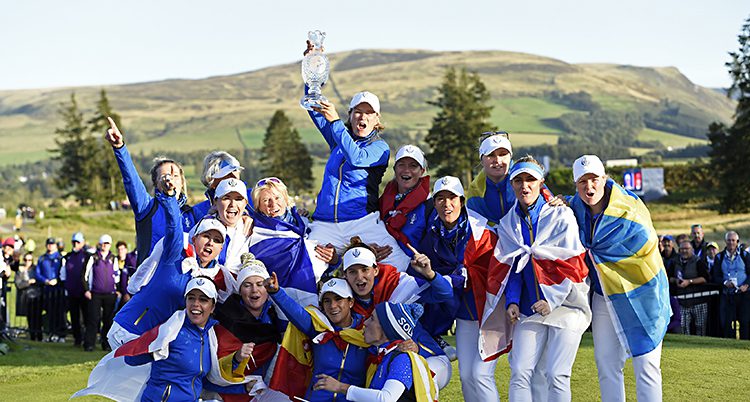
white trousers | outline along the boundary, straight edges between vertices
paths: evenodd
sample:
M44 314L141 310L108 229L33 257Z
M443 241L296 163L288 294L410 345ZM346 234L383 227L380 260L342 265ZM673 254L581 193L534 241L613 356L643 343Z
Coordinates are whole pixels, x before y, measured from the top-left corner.
M367 244L375 243L379 246L390 246L392 250L391 254L380 262L394 266L400 272L404 272L408 267L411 259L405 254L396 241L387 231L384 224L380 219L378 212L373 212L359 219L337 223L331 222L313 221L310 225L310 232L308 239L315 241L322 245L330 243L341 253L345 247L349 245L353 236L359 236L362 241Z
M450 361L446 355L441 355L437 356L433 356L426 359L426 360L431 371L435 373L433 380L438 388L441 389L448 385L452 374L452 366Z
M594 345L594 351L598 374L601 395L604 402L622 402L626 401L625 394L623 368L628 356L618 339L611 315L610 314L603 296L594 293L592 301L592 329ZM633 357L633 365L636 384L636 392L637 400L643 402L658 402L662 400L662 379L660 365L662 342L655 349L644 355Z
M494 376L497 359L485 363L480 356L478 348L479 332L479 322L475 321L456 319L456 337L459 372L463 397L465 402L500 402Z
M550 326L535 322L522 321L515 325L513 332L513 345L509 362L511 370L511 376L509 388L509 400L528 402L539 400L533 391L534 385L534 374L537 369L543 366L546 378L547 397L542 400L555 401L571 401L570 378L573 364L579 347L582 334L578 331Z

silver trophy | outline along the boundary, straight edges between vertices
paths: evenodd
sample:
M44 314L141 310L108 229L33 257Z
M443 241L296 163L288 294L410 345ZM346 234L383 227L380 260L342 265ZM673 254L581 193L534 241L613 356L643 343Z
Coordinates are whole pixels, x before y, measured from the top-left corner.
M323 41L325 38L325 33L318 30L308 32L308 38L314 47L303 59L301 65L301 71L303 80L308 87L308 93L301 98L300 105L307 110L312 110L312 107L319 107L321 101L329 101L321 93L321 86L328 80L330 63L328 59L323 53Z

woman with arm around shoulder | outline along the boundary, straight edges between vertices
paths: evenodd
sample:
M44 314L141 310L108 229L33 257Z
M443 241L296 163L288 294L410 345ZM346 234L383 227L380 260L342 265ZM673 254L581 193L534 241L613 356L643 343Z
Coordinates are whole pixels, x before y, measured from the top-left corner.
M632 357L636 384L637 400L660 401L662 397L660 361L662 344L671 313L666 273L659 253L657 235L652 225L649 211L639 198L607 177L602 161L596 155L585 155L574 161L573 170L577 193L569 202L580 229L580 238L589 255L587 261L594 293L592 299L592 329L601 395L604 401L625 401L623 367L627 358ZM631 283L626 289L622 283Z

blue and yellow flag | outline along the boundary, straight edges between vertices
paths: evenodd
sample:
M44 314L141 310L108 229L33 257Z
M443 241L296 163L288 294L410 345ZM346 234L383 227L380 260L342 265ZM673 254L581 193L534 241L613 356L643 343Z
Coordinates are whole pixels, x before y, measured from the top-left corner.
M621 342L630 355L639 356L648 353L657 347L664 338L671 314L667 278L658 247L658 237L653 227L649 211L637 196L608 179L606 185L610 193L609 202L592 233L585 233L591 230L586 224L587 205L577 196L572 197L571 205L581 230L581 239L588 250L598 274L601 287L611 311L615 315L613 322Z

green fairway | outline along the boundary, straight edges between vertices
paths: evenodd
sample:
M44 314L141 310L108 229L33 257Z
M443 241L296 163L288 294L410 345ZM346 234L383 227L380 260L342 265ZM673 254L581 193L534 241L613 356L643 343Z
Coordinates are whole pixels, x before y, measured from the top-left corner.
M679 148L683 148L689 145L700 144L707 144L708 140L689 137L651 129L648 128L643 130L638 134L637 139L643 141L658 141L666 147Z
M556 118L563 114L571 112L567 107L550 102L544 99L527 97L521 97L519 98L507 98L494 100L490 103L494 106L491 116L490 121L494 124L501 130L508 131L512 135L516 132L539 133L560 133L559 129L550 126L544 123L543 119Z
M750 358L750 342L686 336L669 334L664 342L662 358L663 392L665 401L704 400L742 400L749 378L747 362ZM0 369L4 373L0 378L3 399L17 401L63 401L86 384L88 374L104 353L100 351L87 353L74 349L71 344L49 344L17 341L10 354L0 357ZM600 399L591 336L588 332L583 338L573 369L571 380L573 401L595 401ZM440 401L462 401L457 363L454 361L451 382L441 393ZM500 357L496 374L496 381L502 401L507 399L509 371L506 357ZM625 369L627 399L635 401L635 386L632 374L632 365L628 362ZM100 398L87 397L81 400L99 400ZM447 337L449 342L454 343L454 339Z

